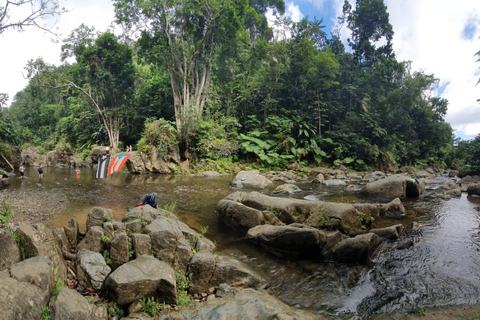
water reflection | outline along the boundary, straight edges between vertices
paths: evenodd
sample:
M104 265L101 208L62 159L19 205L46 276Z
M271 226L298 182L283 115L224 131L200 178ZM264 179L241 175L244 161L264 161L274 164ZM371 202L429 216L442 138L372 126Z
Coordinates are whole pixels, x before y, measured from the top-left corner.
M412 239L415 245L406 250L396 250L399 241L383 241L370 265L348 265L330 261L295 261L281 260L251 245L219 224L215 209L218 201L233 191L230 187L232 176L213 178L164 175L135 175L117 172L106 179L96 179L94 170L82 169L79 178L73 169L46 168L41 187L46 191L61 193L68 199L68 206L49 223L48 227L59 227L65 225L71 217L75 217L84 227L86 216L92 206L100 206L112 209L117 220L127 214L127 207L132 207L139 202L144 194L156 192L159 206L176 204L175 214L184 222L197 231L208 226L207 236L217 244L217 251L234 256L263 272L270 282L270 291L284 301L298 307L325 310L336 318L366 318L376 313L384 313L399 309L405 311L416 311L420 305L427 307L471 303L480 303L480 274L479 270L480 260L480 197L464 195L460 198L443 201L438 196L438 186L442 184L441 180L429 187L423 198L404 201L407 213L406 219L398 220L381 219L375 222L377 227L402 223L407 229L401 240ZM300 198L340 202L367 202L359 193L360 184L356 188L326 187L321 185L299 184L303 191L293 197ZM36 168L26 168L26 179L12 178L9 189L38 190ZM275 185L261 192L270 193Z

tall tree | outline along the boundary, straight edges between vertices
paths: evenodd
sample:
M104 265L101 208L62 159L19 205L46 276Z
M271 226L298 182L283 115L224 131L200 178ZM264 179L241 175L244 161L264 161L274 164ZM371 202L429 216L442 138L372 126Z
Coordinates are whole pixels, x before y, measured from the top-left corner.
M143 37L149 37L157 42L158 55L165 59L170 76L177 128L182 141L186 142L195 122L202 114L211 81L211 72L216 53L220 44L235 39L238 31L242 29L249 4L247 0L200 0L155 0L146 2L141 0L114 0L116 17L118 23L122 24L125 30L143 31Z
M132 59L132 50L128 45L120 43L115 35L109 32L105 32L96 39L94 45L83 48L81 55L72 72L68 74L60 74L52 72L55 68L44 63L40 60L28 62L29 75L35 78L40 86L57 89L68 88L73 90L71 99L76 99L75 103L87 103L91 104L103 123L109 139L109 143L113 150L117 152L120 135L120 130L124 123L124 116L132 100L134 85L134 75L135 71ZM87 101L78 101L84 99Z

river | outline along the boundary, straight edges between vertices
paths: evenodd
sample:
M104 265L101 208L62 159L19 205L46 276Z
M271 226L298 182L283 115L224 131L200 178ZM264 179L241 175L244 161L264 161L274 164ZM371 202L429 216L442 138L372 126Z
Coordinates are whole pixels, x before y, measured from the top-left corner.
M174 212L181 220L198 232L208 227L206 236L216 244L217 251L234 256L262 272L269 279L271 293L293 306L315 310L338 319L366 319L375 314L388 313L395 310L413 313L421 307L433 307L480 303L480 197L466 195L446 201L439 197L440 192L437 188L448 178L440 176L427 185L427 189L422 198L404 201L407 216L401 220L382 219L374 222L378 227L401 223L407 228L401 240L393 241L384 240L368 265L344 264L333 261L293 261L281 260L258 249L220 225L215 207L218 201L235 190L230 187L234 176L207 177L116 173L105 179L95 179L95 170L82 168L78 179L73 169L45 168L43 181L39 181L35 167L28 167L26 173L26 179L10 178L9 190L40 190L63 194L68 200L65 210L55 216L47 225L51 228L64 226L73 216L85 228L86 217L92 206L99 206L113 209L115 219L121 219L127 212L127 208L135 206L146 193L156 192L158 207L175 206ZM341 202L368 202L359 193L360 186L349 191L343 187L329 187L316 184L305 183L297 185L303 190L295 198ZM397 250L396 246L404 239L413 239L414 245L406 250ZM268 195L276 185L262 191Z

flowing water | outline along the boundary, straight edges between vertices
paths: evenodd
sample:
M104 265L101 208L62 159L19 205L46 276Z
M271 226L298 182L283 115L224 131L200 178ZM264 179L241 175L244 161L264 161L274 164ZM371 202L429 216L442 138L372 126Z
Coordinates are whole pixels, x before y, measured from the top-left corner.
M26 170L27 179L11 178L9 189L40 190L62 193L68 200L67 208L47 224L50 228L63 226L74 216L83 228L90 207L99 206L113 209L115 219L121 219L127 212L127 207L133 207L147 193L157 192L157 202L160 207L175 205L175 214L190 227L198 231L208 226L206 236L215 242L218 252L234 256L262 272L269 280L271 292L287 303L296 307L310 309L340 319L368 319L371 315L386 313L396 310L407 312L418 310L419 306L429 307L480 303L480 197L465 196L447 201L440 199L437 188L447 179L439 176L437 183L428 184L425 194L419 199L404 201L408 216L400 220L381 219L375 222L377 227L402 223L406 229L401 239L394 241L384 240L369 265L344 264L333 261L281 260L258 249L220 225L215 207L218 201L235 190L229 186L234 176L204 177L161 175L136 175L118 172L105 179L96 179L94 170L83 168L79 179L73 169L46 168L43 180L40 184L35 168L31 167ZM361 186L349 191L343 187L330 187L314 184L298 184L303 191L296 198L341 202L367 202L358 191ZM412 239L415 245L405 250L396 250L397 244L406 239ZM261 192L269 194L276 185Z

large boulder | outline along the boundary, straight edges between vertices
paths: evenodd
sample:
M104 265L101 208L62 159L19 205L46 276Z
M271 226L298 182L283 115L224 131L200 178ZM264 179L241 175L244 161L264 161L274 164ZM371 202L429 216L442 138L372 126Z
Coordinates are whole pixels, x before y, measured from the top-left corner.
M22 162L22 164L30 166L36 166L40 164L41 163L46 163L46 156L39 153L37 147L29 147L27 148L23 148L21 156Z
M145 234L132 234L132 247L135 253L135 258L139 258L143 255L151 255L151 248L152 248L150 236Z
M377 235L383 238L387 239L394 240L398 239L401 235L403 231L403 225L399 224L388 227L371 229L369 232Z
M11 277L15 279L20 282L24 282L32 284L42 289L49 293L54 286L55 278L53 262L42 256L37 256L32 258L27 259L16 264L11 267L10 272Z
M310 255L314 257L319 257L326 242L326 236L323 232L316 229L288 226L278 226L264 225L262 226L257 226L249 230L246 237L250 242L255 244L277 256L284 258L296 257L304 255Z
M2 229L0 229L0 270L4 270L7 269L14 264L20 261L21 259L19 247L18 247L16 242L9 233Z
M217 206L217 210L219 213L219 220L228 227L236 230L240 230L245 232L249 229L262 224L264 221L264 216L262 211L246 206L243 204L235 201L222 199L218 202Z
M389 218L400 218L405 217L405 209L400 199L396 198L390 202L383 207L381 211L381 214Z
M360 235L353 238L349 238L344 240L340 242L332 248L331 254L333 258L342 262L367 262L371 257L377 248L381 243L381 239L378 235L371 233Z
M103 155L106 154L107 150L108 147L104 146L97 146L92 149L91 156L91 162L94 163L98 163L98 158Z
M104 235L104 233L102 228L98 226L92 226L88 231L85 236L82 240L77 246L77 252L83 249L87 249L91 251L98 252L102 252L104 247L104 243L102 239Z
M149 205L144 205L146 206L139 206L131 209L122 219L123 222L127 222L131 220L139 219L142 222L149 224L159 217L166 217L167 215L166 211L161 209L156 209Z
M21 244L25 249L26 258L34 257L40 255L49 259L53 264L55 268L58 268L57 277L59 279L65 279L67 271L66 261L63 256L61 249L52 233L52 231L42 224L38 223L33 225L20 225L17 229L20 239Z
M271 212L281 221L286 224L297 223L304 223L309 226L317 228L324 228L326 227L338 230L350 235L357 235L361 230L362 221L353 205L320 201L312 201L300 199L273 197L262 194L258 192L234 192L223 199L237 202L254 209ZM325 221L328 221L328 226L325 225Z
M277 187L277 188L271 193L275 195L288 194L293 194L301 192L302 190L297 186L296 185L287 183L288 184L283 184Z
M480 195L480 183L476 183L478 184L473 184L469 186L468 185L467 192L470 196L471 194L476 195Z
M187 268L188 263L193 255L194 239L187 240L182 230L189 228L183 224L181 222L163 217L160 217L147 226L145 228L145 232L150 236L152 243L152 249L155 257L161 261L165 262L177 270L185 272Z
M382 179L386 178L386 176L383 172L379 171L375 171L375 172L370 173L366 175L365 175L363 179L368 181L369 182L373 182Z
M265 177L260 174L258 170L254 170L252 171L240 171L236 176L233 182L232 181L232 186L238 188L250 188L263 189L267 186L272 183L272 182Z
M50 297L50 291L33 284L28 281L24 282L11 277L8 271L0 271L0 301L1 319L11 320L18 319L27 319L40 320L41 312L42 307L46 306Z
M86 227L86 231L88 232L91 227L96 226L102 226L105 221L108 221L113 220L113 213L111 209L107 209L98 207L93 207L89 212L87 216Z
M297 309L286 304L274 296L264 292L251 289L243 289L232 297L211 300L205 303L186 306L178 311L169 310L162 312L159 318L182 319L245 319L268 320L326 320L326 318L319 313L315 313L305 310ZM136 314L129 319L143 319Z
M99 292L103 289L103 287L105 280L111 272L111 269L106 263L103 256L99 253L91 251L87 249L83 249L78 252L76 262L76 267L78 280L81 285L85 287L92 288L94 291Z
M254 270L244 263L229 255L217 254L215 257L215 269L210 281L210 285L216 287L223 283L225 283L233 287L242 288L256 288L266 283L262 276L255 270Z
M144 297L154 297L157 301L169 304L177 304L177 295L175 277L173 269L165 263L153 257L145 255L120 266L107 279L106 284L107 294L120 305L124 306Z
M94 320L93 308L85 297L82 296L74 290L69 288L62 288L59 292L57 296L52 299L49 304L50 310L51 320L62 320L66 319L73 320Z
M75 218L73 218L69 220L69 221L64 227L65 234L66 236L71 249L75 250L78 242L79 232L79 225Z
M110 251L110 257L112 261L112 265L113 271L121 265L129 261L129 240L127 234L123 232L116 235L111 244Z
M367 183L363 191L369 196L377 199L382 200L390 201L396 198L404 199L408 197L417 197L422 194L424 190L424 186L418 181L407 176L396 174L373 182Z
M209 252L200 252L194 255L189 263L187 273L191 273L190 284L190 292L193 294L197 293L198 294L208 292L208 290L211 286L210 281L212 277L215 270L215 258L213 254Z

